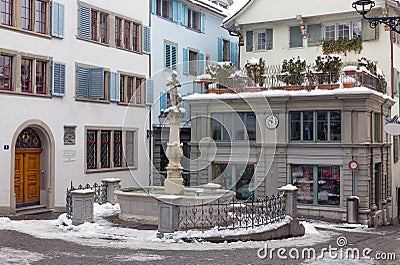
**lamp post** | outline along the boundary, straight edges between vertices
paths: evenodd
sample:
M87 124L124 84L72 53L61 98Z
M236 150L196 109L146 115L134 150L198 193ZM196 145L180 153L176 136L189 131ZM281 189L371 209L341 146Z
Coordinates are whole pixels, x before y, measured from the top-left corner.
M365 19L368 20L369 24L371 28L375 28L380 24L384 24L390 28L392 32L393 31L400 34L400 17L387 16L379 17L366 17L366 16L375 6L375 2L371 0L359 0L352 3L352 7Z

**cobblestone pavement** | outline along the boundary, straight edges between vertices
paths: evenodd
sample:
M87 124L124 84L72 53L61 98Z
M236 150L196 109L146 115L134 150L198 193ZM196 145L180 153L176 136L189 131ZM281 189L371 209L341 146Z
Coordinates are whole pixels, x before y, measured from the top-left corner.
M329 241L315 245L316 253L319 254L323 248L337 247L337 238L342 235L347 239L348 247L357 248L361 251L366 248L371 248L370 256L374 258L376 253L393 253L397 254L397 259L389 261L365 260L360 261L331 259L325 254L326 260L308 260L278 259L275 251L274 260L266 259L260 259L257 254L259 249L242 249L206 251L193 251L153 250L138 250L115 248L92 247L60 240L36 238L30 235L8 230L0 230L0 264L115 264L237 264L339 264L343 265L352 264L400 264L400 226L388 226L365 232L352 232L351 229L343 232L335 231L336 235ZM291 247L287 249L287 255ZM300 254L303 248L299 248Z

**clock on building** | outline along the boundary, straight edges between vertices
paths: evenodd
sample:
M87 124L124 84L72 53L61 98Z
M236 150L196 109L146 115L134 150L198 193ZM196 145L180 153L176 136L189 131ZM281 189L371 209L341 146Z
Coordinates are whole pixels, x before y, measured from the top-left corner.
M266 123L267 128L269 129L273 129L277 128L278 124L279 124L279 120L278 119L275 115L272 114L267 116L265 121Z

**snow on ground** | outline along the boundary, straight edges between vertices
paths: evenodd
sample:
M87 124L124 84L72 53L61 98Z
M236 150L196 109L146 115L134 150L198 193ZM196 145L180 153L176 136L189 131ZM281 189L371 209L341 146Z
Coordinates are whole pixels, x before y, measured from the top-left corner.
M309 221L302 222L305 227L306 234L301 237L278 240L272 240L265 242L239 242L215 244L208 242L203 242L187 243L180 240L179 236L170 239L157 237L158 232L155 230L141 230L118 227L108 221L103 217L118 214L120 209L118 204L114 206L110 204L98 205L96 204L94 208L95 214L95 223L87 223L77 226L72 225L63 213L57 220L12 220L4 217L0 218L0 229L9 230L13 230L24 233L29 234L38 238L49 239L56 239L68 241L83 245L102 247L138 249L177 250L213 250L243 248L262 248L267 243L269 247L292 247L310 246L327 241L338 234L333 231L317 231L316 226L322 224L319 222L315 224ZM142 257L133 256L121 258L136 260ZM257 228L258 229L269 229L277 223L269 226ZM155 256L151 258L157 259L162 257ZM214 232L203 232L212 234Z
M33 262L37 262L43 259L44 255L40 254L40 253L22 250L15 249L6 247L1 247L0 250L0 264L4 265L7 264L30 264Z

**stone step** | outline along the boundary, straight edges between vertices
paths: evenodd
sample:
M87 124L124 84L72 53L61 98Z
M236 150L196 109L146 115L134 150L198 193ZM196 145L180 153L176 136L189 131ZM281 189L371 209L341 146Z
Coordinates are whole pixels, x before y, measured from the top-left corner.
M29 215L45 213L51 212L54 210L50 209L47 209L45 205L36 205L32 206L28 206L19 208L16 209L16 215Z

